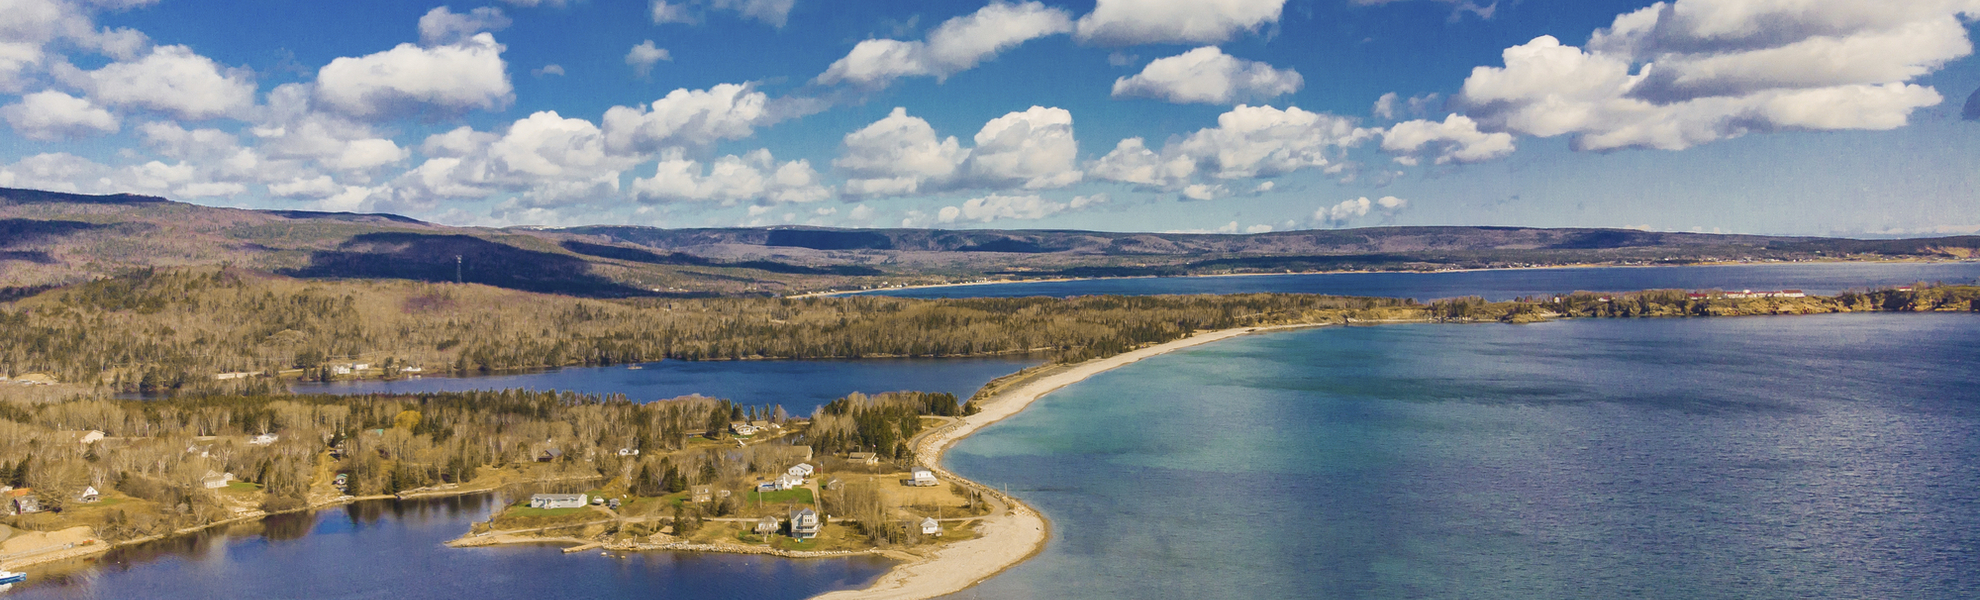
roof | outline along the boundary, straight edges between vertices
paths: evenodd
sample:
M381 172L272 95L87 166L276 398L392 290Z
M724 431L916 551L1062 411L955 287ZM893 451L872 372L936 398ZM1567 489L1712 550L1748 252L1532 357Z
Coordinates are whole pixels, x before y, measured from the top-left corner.
M585 494L534 494L531 499L554 500L579 500L584 498Z

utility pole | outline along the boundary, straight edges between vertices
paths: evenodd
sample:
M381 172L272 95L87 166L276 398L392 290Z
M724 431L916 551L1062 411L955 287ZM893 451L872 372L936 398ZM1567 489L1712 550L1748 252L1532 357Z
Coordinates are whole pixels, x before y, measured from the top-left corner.
M457 269L457 284L462 283L462 255L456 255Z

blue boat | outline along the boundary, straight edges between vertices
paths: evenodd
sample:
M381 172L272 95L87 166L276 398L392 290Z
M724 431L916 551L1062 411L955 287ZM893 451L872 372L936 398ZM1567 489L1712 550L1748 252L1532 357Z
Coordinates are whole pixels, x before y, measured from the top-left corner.
M25 573L6 571L0 571L0 585L7 585L24 582L27 577Z

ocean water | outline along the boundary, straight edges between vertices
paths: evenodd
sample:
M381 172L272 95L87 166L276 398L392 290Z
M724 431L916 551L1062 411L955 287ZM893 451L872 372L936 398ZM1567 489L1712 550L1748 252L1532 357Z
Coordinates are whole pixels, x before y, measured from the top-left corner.
M1465 598L1492 599L1668 598L1980 598L1980 317L1964 314L1872 314L1801 317L1568 321L1529 325L1413 325L1318 329L1241 338L1158 357L1096 376L1043 398L1024 412L959 443L946 459L954 471L1021 496L1052 520L1053 538L1042 554L956 598Z
M116 550L93 562L38 574L2 597L9 600L78 599L207 600L221 598L288 599L484 599L727 598L798 599L833 590L863 587L892 567L892 561L867 557L794 560L759 556L653 552L606 556L594 551L565 555L557 546L541 545L467 549L445 548L442 543L461 534L499 503L490 495L435 500L369 501L307 515L284 515L249 524Z
M1616 292L1652 289L1800 289L1809 293L1832 294L1843 290L1921 282L1972 283L1980 280L1980 261L1940 263L1802 263L1661 267L1609 267L1472 271L1431 273L1362 273L1263 275L1235 277L1159 277L977 285L864 292L869 294L921 298L952 298L1103 295L1212 294L1276 292L1413 298L1424 300L1477 295L1495 301L1579 291Z
M644 364L636 371L625 366L564 368L530 373L465 377L428 377L390 381L366 380L291 385L292 390L299 393L361 394L513 389L559 390L598 394L623 393L640 402L698 393L754 406L781 404L794 415L809 415L814 408L856 391L869 394L892 391L948 392L966 400L988 381L1042 363L1044 359L1025 355L977 358L921 359L710 361L663 361Z

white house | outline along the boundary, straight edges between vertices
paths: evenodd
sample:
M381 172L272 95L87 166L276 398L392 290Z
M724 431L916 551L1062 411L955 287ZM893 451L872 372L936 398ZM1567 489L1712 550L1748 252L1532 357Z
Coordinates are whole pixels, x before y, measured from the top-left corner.
M776 484L777 489L786 490L803 486L805 481L803 477L788 473L786 473L777 477Z
M91 444L104 439L106 435L101 431L91 430L85 432L79 439L80 444Z
M586 506L589 500L586 494L536 494L531 497L528 507L532 508L549 509L582 508Z
M100 499L100 495L97 489L92 486L88 486L82 491L77 498L77 502L82 503L91 503L96 502Z
M209 470L202 478L202 483L205 488L214 489L225 487L235 479L234 473L223 473Z
M618 450L618 456L626 457L627 456L636 456L640 454L640 450L635 448L622 448Z
M939 535L941 532L941 527L939 523L936 519L930 517L925 519L920 523L922 535Z
M247 443L251 445L270 445L278 440L279 436L274 434L265 433L251 437Z
M790 519L792 538L808 539L817 537L820 527L818 516L816 512L809 508L803 508L792 513Z
M911 472L912 476L911 485L918 486L937 486L939 482L934 473L930 470L924 467L917 466L912 468Z
M807 463L801 463L788 469L788 473L802 477L811 477L815 472L815 468Z
M730 424L730 429L735 435L742 436L749 436L758 433L759 428L746 422L738 421Z
M849 462L868 465L874 465L878 463L877 454L872 452L853 452L848 455Z
M754 532L763 535L775 534L781 527L781 522L773 516L765 516L758 520L754 527Z

